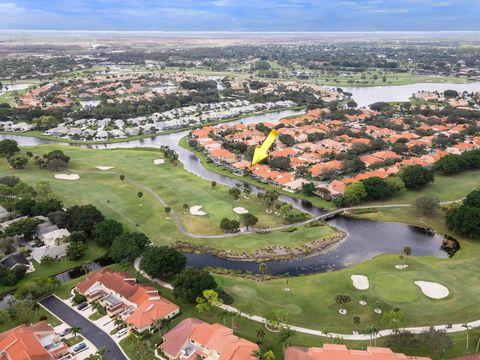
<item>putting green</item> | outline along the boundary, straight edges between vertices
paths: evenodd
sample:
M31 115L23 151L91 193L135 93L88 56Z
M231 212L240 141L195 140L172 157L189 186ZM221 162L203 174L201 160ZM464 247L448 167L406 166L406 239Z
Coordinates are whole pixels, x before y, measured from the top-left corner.
M405 302L409 302L417 300L419 296L419 288L409 279L404 278L401 274L381 273L377 273L372 278L371 284L373 293L380 298L388 302L400 303Z

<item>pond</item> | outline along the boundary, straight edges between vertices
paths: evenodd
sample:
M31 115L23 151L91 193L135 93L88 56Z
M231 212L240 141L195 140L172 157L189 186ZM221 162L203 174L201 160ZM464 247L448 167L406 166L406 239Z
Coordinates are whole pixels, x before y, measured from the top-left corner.
M331 225L340 227L348 233L348 237L325 252L311 256L290 261L276 261L268 262L269 272L276 274L282 274L287 272L293 275L336 270L357 264L383 253L400 253L405 246L411 246L412 254L418 256L427 256L448 257L448 253L442 250L443 237L437 234L422 233L405 224L380 222L342 217L341 216L328 221ZM225 176L214 173L206 169L196 155L178 145L179 140L188 134L188 130L181 132L157 136L143 139L110 144L76 145L88 148L101 149L168 146L176 151L186 170L204 179L233 187L238 181ZM204 266L218 266L246 271L257 271L259 265L255 262L231 261L222 259L206 254L186 254L189 265ZM274 121L286 116L303 113L300 111L288 110L248 117L232 122L256 123L266 121ZM296 208L315 216L326 212L321 209L313 206L309 202L293 198L282 194L279 199L289 203ZM0 135L0 140L4 138L15 139L22 146L58 143L54 141L21 136L7 135ZM250 186L252 192L260 192L265 190L254 186ZM67 143L61 143L65 145L72 145Z
M449 258L449 251L442 247L445 241L444 237L436 233L423 231L418 228L399 223L383 222L377 222L368 220L349 218L340 216L327 222L348 232L348 238L332 246L325 252L288 261L270 261L266 262L269 274L280 275L287 273L292 276L338 270L355 265L381 254L401 254L405 246L409 246L412 250L412 256L435 256L441 258ZM251 261L242 261L226 260L207 254L185 253L189 265L203 267L207 266L224 268L258 273L259 262ZM399 258L398 265L403 262Z
M341 87L346 92L352 93L352 97L360 107L365 107L376 102L385 102L408 101L412 94L422 91L437 91L442 92L446 90L455 90L459 92L468 91L466 92L480 91L480 82L473 83L460 84L444 83L419 83L406 85L394 86L355 87Z

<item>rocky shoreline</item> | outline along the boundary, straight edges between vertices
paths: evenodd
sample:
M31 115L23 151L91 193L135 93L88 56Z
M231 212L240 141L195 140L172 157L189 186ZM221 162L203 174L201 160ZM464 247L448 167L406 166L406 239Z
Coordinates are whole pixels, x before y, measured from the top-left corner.
M325 251L333 245L343 240L347 237L347 233L340 229L336 228L337 233L333 237L326 239L316 240L306 243L300 247L273 246L265 249L259 249L252 253L243 252L237 253L232 251L222 250L200 245L196 245L189 242L178 241L173 244L173 247L182 252L187 252L212 255L223 259L237 261L254 261L261 262L283 260L290 260L302 257L305 257Z

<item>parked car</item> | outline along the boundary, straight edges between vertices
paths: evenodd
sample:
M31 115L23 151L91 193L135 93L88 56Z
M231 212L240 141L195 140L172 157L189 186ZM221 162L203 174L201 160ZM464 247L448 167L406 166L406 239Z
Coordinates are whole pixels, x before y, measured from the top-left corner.
M83 342L75 346L73 350L75 351L73 352L78 352L86 348L88 346Z
M124 328L120 330L114 335L118 338L119 338L125 335L126 333L127 335L128 329L126 328Z
M86 308L87 306L88 308L88 303L86 302L79 304L77 308L79 309L77 310L82 310Z
M70 333L72 329L70 328L66 328L60 332L59 335L61 337L63 337Z

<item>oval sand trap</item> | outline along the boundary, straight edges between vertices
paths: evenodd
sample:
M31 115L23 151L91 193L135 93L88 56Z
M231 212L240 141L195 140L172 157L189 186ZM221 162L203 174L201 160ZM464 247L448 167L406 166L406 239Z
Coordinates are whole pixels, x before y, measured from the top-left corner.
M96 168L103 171L106 171L114 168L115 167L107 166L97 166Z
M203 211L201 211L201 208L204 206L195 205L190 208L190 211L191 215L199 216L203 216L208 214L207 213Z
M249 211L243 207L237 207L233 208L233 210L235 213L240 215L249 213Z
M367 277L363 275L351 275L351 277L353 284L354 287L359 290L367 290L369 287L369 281Z
M436 299L441 299L447 297L449 294L449 290L445 286L438 283L433 282L421 281L415 281L415 283L421 290L424 295L431 298Z
M80 178L81 177L77 174L55 174L54 176L56 179L67 180L73 181L74 180L79 180Z
M156 159L153 161L154 165L159 165L164 163L165 162L164 159Z

